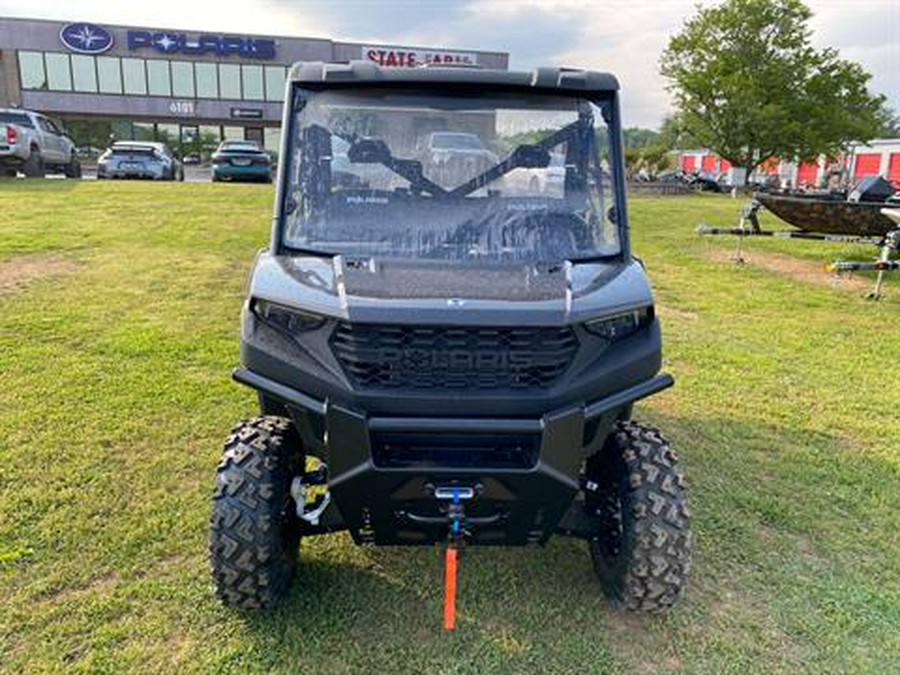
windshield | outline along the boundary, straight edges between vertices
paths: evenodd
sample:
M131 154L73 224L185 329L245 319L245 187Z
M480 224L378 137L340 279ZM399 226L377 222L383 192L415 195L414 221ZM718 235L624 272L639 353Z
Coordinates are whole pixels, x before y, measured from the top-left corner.
M24 113L8 112L0 112L0 123L8 123L30 128L34 128L30 119Z
M247 151L258 152L260 147L256 144L251 142L225 142L220 145L219 150L222 151Z
M133 144L117 144L112 145L111 153L115 155L124 154L153 154L157 151L153 146Z
M466 261L489 260L557 261L618 255L621 251L613 195L609 131L603 117L609 100L590 101L573 95L515 94L436 90L352 89L318 92L296 89L288 151L287 183L283 197L283 243L290 248L336 254Z

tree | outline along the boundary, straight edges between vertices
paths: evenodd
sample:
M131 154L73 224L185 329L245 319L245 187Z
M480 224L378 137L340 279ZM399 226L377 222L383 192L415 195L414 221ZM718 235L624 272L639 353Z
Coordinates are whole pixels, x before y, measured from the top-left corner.
M885 122L884 96L870 94L866 86L871 76L857 63L840 59L835 48L816 49L811 45L808 21L812 12L799 0L727 0L718 6L699 9L670 41L660 60L661 72L670 81L669 89L675 96L678 123L695 144L709 148L737 167L746 168L746 175L770 157L811 160L822 154L834 155L853 141L865 142L878 135Z
M659 135L659 141L660 145L668 150L681 150L700 147L702 144L697 141L685 127L684 122L678 114L665 116L661 125Z
M879 135L880 136L888 138L895 138L900 137L900 115L891 108L886 108L884 123Z
M640 149L656 144L659 138L659 133L651 129L636 127L628 127L623 129L623 144L626 149Z

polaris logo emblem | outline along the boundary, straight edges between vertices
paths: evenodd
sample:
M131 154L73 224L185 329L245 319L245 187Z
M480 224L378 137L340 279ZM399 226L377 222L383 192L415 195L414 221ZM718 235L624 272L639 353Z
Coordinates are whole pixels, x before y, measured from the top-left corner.
M446 371L462 373L473 373L479 371L499 373L520 371L528 368L554 365L553 357L533 351L483 350L438 350L407 348L386 348L382 349L360 350L360 357L366 361L377 364L383 367L398 368L410 373L432 373L436 371Z
M79 22L64 25L61 29L59 35L61 42L70 50L84 54L100 54L109 50L113 45L113 37L111 33L102 27L89 23Z

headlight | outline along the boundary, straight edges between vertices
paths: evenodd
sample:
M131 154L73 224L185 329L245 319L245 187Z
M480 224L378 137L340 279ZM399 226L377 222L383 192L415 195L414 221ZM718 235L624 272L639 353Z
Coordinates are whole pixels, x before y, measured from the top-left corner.
M325 322L325 317L289 308L260 299L254 299L251 304L251 309L255 316L268 325L275 329L292 336L298 333L316 329L322 326Z
M652 306L641 308L589 321L584 324L585 329L594 334L611 341L619 340L636 332L650 323L654 315Z

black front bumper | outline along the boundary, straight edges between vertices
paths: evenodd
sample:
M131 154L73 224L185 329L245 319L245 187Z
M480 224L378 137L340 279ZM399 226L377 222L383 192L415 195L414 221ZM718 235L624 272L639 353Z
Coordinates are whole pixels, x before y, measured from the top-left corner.
M286 405L308 449L328 463L329 488L342 525L348 528L357 543L396 544L423 544L446 540L450 522L447 513L448 502L434 496L450 488L470 489L474 497L464 503L466 541L477 544L525 545L543 543L557 530L579 489L579 475L583 459L600 448L615 420L628 414L631 403L673 385L672 376L663 374L589 404L571 406L534 418L378 417L320 400L242 367L233 372L234 379Z

